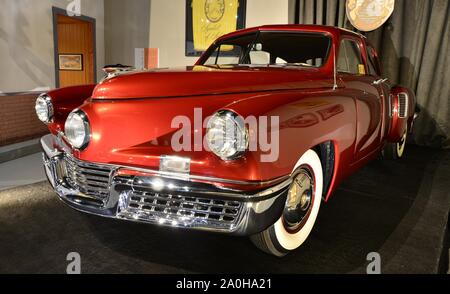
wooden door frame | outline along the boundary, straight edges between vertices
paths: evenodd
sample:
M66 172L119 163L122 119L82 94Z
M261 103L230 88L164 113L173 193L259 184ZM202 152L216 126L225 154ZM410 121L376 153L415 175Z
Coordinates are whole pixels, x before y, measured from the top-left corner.
M98 82L97 81L97 68L96 31L96 19L94 18L83 15L77 16L69 16L66 10L62 9L58 7L52 7L53 23L54 52L55 74L55 84L56 88L60 88L59 64L59 58L58 21L58 16L60 15L74 18L80 20L88 22L92 25L92 29L93 59L93 71L94 83Z

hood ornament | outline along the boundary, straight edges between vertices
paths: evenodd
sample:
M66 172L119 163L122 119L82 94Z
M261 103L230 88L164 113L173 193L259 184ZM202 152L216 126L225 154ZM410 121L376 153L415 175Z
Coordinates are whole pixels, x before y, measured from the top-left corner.
M102 68L104 69L102 69L105 74L105 76L102 81L102 82L128 72L134 71L135 69L134 67L120 64L115 64L117 65L107 65Z

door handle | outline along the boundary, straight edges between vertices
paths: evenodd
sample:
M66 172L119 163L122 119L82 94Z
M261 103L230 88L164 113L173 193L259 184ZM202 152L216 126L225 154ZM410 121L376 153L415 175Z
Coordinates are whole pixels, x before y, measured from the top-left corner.
M386 79L381 79L377 80L372 83L374 85L380 85L388 81L388 78L384 78Z

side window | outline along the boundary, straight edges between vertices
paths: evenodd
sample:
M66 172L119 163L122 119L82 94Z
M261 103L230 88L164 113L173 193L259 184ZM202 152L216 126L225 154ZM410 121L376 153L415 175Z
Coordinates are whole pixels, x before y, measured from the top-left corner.
M349 68L347 59L347 55L346 48L342 42L339 49L339 55L337 61L337 68L338 72L349 72Z
M367 47L368 49L369 68L369 74L372 75L376 76L380 76L381 74L378 64L376 56L375 51L372 47Z
M354 74L365 74L365 69L362 57L360 48L357 42L349 39L345 39L341 42L337 64L337 68L339 72L342 72Z
M224 45L222 45L215 49L215 50L211 55L205 62L204 65L230 64L237 64L239 63L239 59L242 52L242 48L238 46Z

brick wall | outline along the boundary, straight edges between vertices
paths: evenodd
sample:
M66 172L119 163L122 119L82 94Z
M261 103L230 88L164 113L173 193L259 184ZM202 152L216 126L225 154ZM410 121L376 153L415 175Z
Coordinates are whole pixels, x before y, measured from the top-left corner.
M12 144L40 137L48 132L47 128L36 116L34 107L37 94L26 94L22 95L0 96L0 146Z

